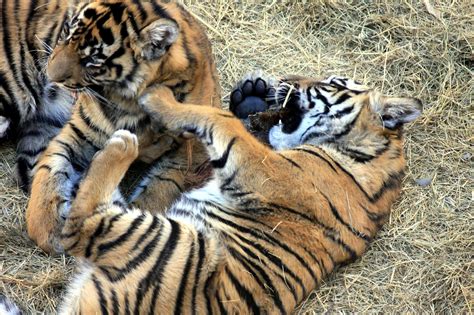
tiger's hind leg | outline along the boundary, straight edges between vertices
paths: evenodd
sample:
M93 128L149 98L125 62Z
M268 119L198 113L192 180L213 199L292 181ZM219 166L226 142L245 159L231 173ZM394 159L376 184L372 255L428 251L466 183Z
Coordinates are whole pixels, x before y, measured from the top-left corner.
M75 199L72 204L70 215L66 222L70 222L77 219L82 220L93 212L95 208L102 204L112 203L114 199L114 195L120 182L124 176L131 164L138 157L138 141L136 136L128 131L124 130L117 130L106 143L103 149L96 154L80 186Z

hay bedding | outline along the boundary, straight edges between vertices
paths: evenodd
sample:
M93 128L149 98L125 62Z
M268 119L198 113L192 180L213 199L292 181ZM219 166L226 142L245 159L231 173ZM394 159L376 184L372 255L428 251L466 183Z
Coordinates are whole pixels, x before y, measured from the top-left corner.
M301 3L273 1L259 4L234 3L226 0L186 1L187 6L206 26L213 43L226 99L233 83L246 72L256 68L275 74L294 73L316 75L337 73L357 78L388 93L417 96L424 101L425 109L423 117L407 128L406 148L408 167L402 198L395 206L389 221L365 255L355 263L336 272L300 307L299 312L387 312L472 313L474 308L473 279L474 236L473 189L473 120L472 101L474 94L473 69L474 15L472 1L363 1L345 2L305 1ZM51 258L44 255L27 239L24 221L25 197L13 182L13 146L2 146L0 152L0 291L15 300L27 313L42 312L51 313L57 304L64 285L72 271L70 258Z

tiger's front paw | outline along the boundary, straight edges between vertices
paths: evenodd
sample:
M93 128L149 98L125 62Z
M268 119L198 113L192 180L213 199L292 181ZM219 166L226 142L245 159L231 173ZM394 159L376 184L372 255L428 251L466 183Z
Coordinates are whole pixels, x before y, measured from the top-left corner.
M162 123L166 121L166 115L172 107L177 106L181 106L176 100L172 90L165 86L157 84L146 89L141 95L138 100L138 104L156 121Z
M240 81L235 86L231 94L229 108L235 116L241 119L246 119L250 115L257 113L266 111L274 102L276 80L265 77L261 71L255 71L255 72L248 74Z

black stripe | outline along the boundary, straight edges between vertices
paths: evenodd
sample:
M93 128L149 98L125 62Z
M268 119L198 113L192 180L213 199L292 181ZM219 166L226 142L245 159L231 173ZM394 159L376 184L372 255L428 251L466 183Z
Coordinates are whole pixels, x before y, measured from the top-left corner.
M325 107L325 113L329 111L329 108L331 105L325 96L316 88L314 89L317 95L316 98L317 99L321 100L324 103Z
M95 124L91 119L84 111L82 104L80 104L79 107L79 114L80 118L84 121L86 125L94 131L103 135L108 136L109 136L107 132L106 132Z
M271 279L262 267L248 259L239 253L232 247L228 246L227 248L229 252L232 256L242 264L258 283L263 290L267 291L268 295L272 297L281 314L286 314L286 312L281 299L279 293L277 289L274 285ZM255 273L259 274L259 277L253 273ZM263 279L263 283L260 278L261 277Z
M259 243L250 240L246 237L240 236L238 233L230 234L223 232L223 234L230 238L237 237L241 242L245 243L249 247L246 247L235 242L235 244L241 247L244 252L255 260L257 261L261 261L261 258L254 253L249 249L252 248L268 259L279 270L283 270L284 274L288 275L295 280L302 289L304 297L306 294L306 290L302 281L280 258L274 255L261 245ZM286 280L279 272L273 271L278 277L290 287L290 291L293 295L295 301L298 301L298 298L296 290L292 283ZM277 245L273 244L267 240L265 240L269 243L277 247ZM262 238L256 238L264 241L266 241Z
M30 75L28 73L27 67L28 65L26 61L25 54L25 50L24 43L25 39L22 35L22 29L20 25L19 19L20 15L17 10L17 14L15 14L17 18L18 32L18 39L20 40L19 44L20 50L20 60L21 64L20 65L21 73L23 80L23 82L31 95L32 95L36 108L42 106L40 98L37 92L36 93L37 88L32 86L33 84L30 79ZM16 4L19 5L20 1L16 0ZM29 103L27 106L31 106Z
M228 314L228 313L224 306L222 302L224 299L220 296L221 290L217 291L216 292L215 299L217 302L219 309L220 314L224 314L224 315Z
M326 276L328 273L327 269L326 269L322 260L318 259L318 257L312 253L312 249L308 250L304 245L302 247L303 249L306 253L308 255L315 261L321 271L322 277ZM330 258L331 259L332 259L331 255ZM319 279L314 279L317 280Z
M171 231L167 241L163 246L162 250L156 259L154 265L150 269L150 270L139 283L136 292L135 314L139 313L143 299L148 292L150 287L154 286L153 294L152 295L149 306L149 313L153 314L155 305L161 287L161 283L163 279L163 272L177 245L181 232L179 224L174 221L175 220L168 219L171 225Z
M207 279L203 288L205 300L206 300L206 307L207 311L206 314L212 315L213 313L211 302L211 298L209 295L211 286L210 285L214 277L214 273L216 272L213 272L213 273L209 275Z
M384 193L385 191L397 188L399 188L402 180L405 174L404 170L402 170L397 173L389 174L389 175L388 179L384 181L381 187L378 191L374 193L370 199L371 202L377 202L381 197Z
M193 69L195 66L197 62L196 56L193 54L189 47L189 45L187 37L185 32L181 32L182 42L182 46L184 50L189 64L188 67L189 69Z
M85 257L88 258L90 257L92 253L92 249L97 238L102 234L104 226L105 220L105 218L103 217L100 222L96 229L90 238L86 247L85 253Z
M111 299L113 310L112 309L112 314L117 315L119 314L119 303L117 297L116 291L112 288L111 291Z
M112 274L107 268L101 267L100 268L107 276L109 280L114 283L123 279L127 276L126 275L135 270L135 268L145 261L146 259L152 255L154 250L158 244L161 238L162 234L162 229L158 229L156 235L144 246L142 250L137 256L132 259L128 260L124 268L113 268L114 273Z
M71 146L69 144L58 139L53 140L58 143L66 152L69 157L69 162L76 172L81 173L86 169L85 161L77 161L75 152ZM53 154L58 155L60 154L53 153Z
M116 222L120 220L123 217L125 213L120 213L111 217L109 217L107 228L104 231L104 235L110 233L115 223ZM119 201L115 201L114 204L117 202Z
M5 91L9 99L10 99L9 102L1 102L6 105L6 104L10 105L13 103L17 103L17 101L15 97L15 93L13 92L12 88L7 80L6 75L4 72L0 71L0 78L1 86ZM18 108L17 110L16 106L12 106L11 105L12 109L15 109L18 113ZM17 114L18 119L17 122L19 122L20 113ZM12 116L11 116L12 118L14 117Z
M131 1L136 5L139 12L140 12L140 16L142 20L143 21L147 19L148 15L141 2L142 1L136 0ZM132 18L133 17L135 16L131 14ZM131 18L130 19L131 21Z
M155 14L163 18L165 18L173 21L177 24L178 24L168 13L165 8L162 7L156 0L152 0L151 3Z
M372 221L379 227L382 225L381 222L381 221L385 220L388 214L389 213L378 213L370 211L368 208L359 203L360 207L366 212L368 218Z
M341 147L340 150L343 154L347 155L359 163L365 163L370 161L376 157L374 155L370 155L366 153L353 149L345 147Z
M343 131L337 134L333 135L333 136L335 140L341 138L341 137L346 135L351 131L362 111L360 109L359 111L351 122L347 125L345 127Z
M377 202L386 190L395 188L399 187L404 175L404 170L400 171L394 174L389 174L388 180L383 183L381 188L377 192L370 196L356 179L352 173L351 173L335 160L332 160L340 170L342 170L345 174L351 178L354 183L370 202L374 203Z
M192 199L188 199L198 203L204 204L208 207L206 209L215 208L220 212L232 217L238 218L238 219L247 221L246 225L248 228L252 224L257 224L256 229L261 229L262 225L263 226L273 231L274 227L267 224L258 220L255 215L255 212L248 208L241 211L238 209L227 210L226 208L221 206L222 205L211 203L213 202ZM254 215L247 215L247 213L252 213L253 211ZM279 233L279 231L277 230L272 233ZM249 193L244 193L247 194Z
M198 284L200 283L200 278L201 270L204 260L206 256L205 246L205 242L203 234L200 232L198 232L198 260L196 266L195 281L195 285L193 286L192 297L192 301L191 305L193 314L196 314L196 297Z
M64 249L65 253L70 253L70 251L78 245L80 241L80 238L78 238L73 244L68 247L65 247Z
M71 159L69 158L70 157L62 153L58 152L55 152L48 155L49 156L57 156L61 157L65 159L70 163L71 163Z
M292 149L295 151L300 151L305 152L309 154L313 155L319 158L325 162L326 163L327 163L330 168L337 173L337 171L335 168L328 160L318 153L314 151L300 147L298 148Z
M260 314L260 309L256 303L250 291L242 285L241 286L240 282L235 276L228 268L226 265L225 272L229 279L232 283L240 297L244 300L247 306L252 312L254 314Z
M44 151L47 147L45 146L41 146L41 147L34 149L21 149L18 151L16 152L19 154L24 154L30 156L36 156Z
M278 153L278 155L279 155L284 159L290 163L294 166L301 170L302 170L301 166L291 159L285 156L281 153Z
M29 5L28 15L27 16L26 23L28 24L28 28L32 29L36 29L36 25L34 24L33 17L34 16L36 7L38 6L37 1L30 1L28 5ZM40 59L39 57L39 53L35 46L27 39L26 42L28 50L32 57L32 60L36 61ZM37 70L40 70L36 62L34 64Z
M50 46L48 47L54 46L55 42L54 44L51 43L55 40L57 40L57 33L56 28L57 30L58 26L62 29L62 24L59 23L59 21L55 21L49 28L46 32L45 34L49 34L43 40L45 44L46 47Z
M145 214L142 214L136 218L130 223L128 228L125 232L115 239L111 241L104 243L100 244L98 247L98 251L97 255L99 256L103 255L124 243L138 230L145 219Z
M92 276L92 280L93 282L99 297L99 304L101 309L101 313L106 315L110 314L108 312L108 307L107 302L105 298L101 283L100 282L94 274Z
M274 207L300 216L306 219L314 224L319 225L323 230L324 235L330 239L335 243L339 245L345 249L349 254L351 259L354 260L357 256L354 250L351 248L344 242L339 238L339 234L337 231L323 223L315 217L310 217L299 212L293 209L272 203L268 204ZM306 264L302 258L298 256L295 257L302 262L305 266ZM317 279L311 269L309 269L310 273L312 274L313 278ZM287 245L282 244L283 247ZM289 252L291 250L287 247Z
M174 180L170 178L165 178L158 175L155 175L154 177L159 179L159 180L172 183L181 193L182 191L183 193L184 189L180 187L178 183Z
M340 96L338 98L333 104L334 105L338 105L342 103L348 99L352 97L347 91ZM353 107L354 106L350 106L352 107L349 107L352 111ZM344 111L348 110L347 109L347 108L343 110Z
M125 309L125 315L130 315L131 313L131 308L130 310L131 304L129 301L129 294L127 290L125 293L124 303Z
M48 171L49 172L53 171L51 170L53 169L49 166L47 165L43 165L39 167L37 171L37 172L42 169L44 169Z
M17 84L20 84L21 79L17 70L15 66L15 62L12 49L10 40L12 36L9 35L13 34L9 27L7 17L11 17L12 15L8 10L7 5L10 1L2 1L2 24L3 42L3 46L6 57L8 63L12 69L13 75ZM19 1L16 2L19 3Z
M226 190L228 189L230 184L234 181L238 173L238 170L235 170L231 175L224 180L220 187L221 190Z
M191 247L189 253L184 270L183 269L183 274L179 288L178 293L176 300L174 314L178 315L182 313L182 309L185 290L187 285L190 270L193 262L194 256L194 239L192 244L191 242ZM198 279L195 279L193 286L193 287L198 285Z
M232 147L235 143L237 139L237 137L234 137L228 144L226 149L222 156L219 159L215 160L211 160L210 162L213 168L219 168L221 169L225 167L229 156L230 151Z
M85 135L74 123L70 122L68 122L72 130L80 139L81 140L87 143L91 146L92 146L95 151L99 151L101 149L95 145L92 141L88 139Z
M152 222L149 226L137 240L132 250L133 251L137 250L140 245L144 242L147 237L151 235L155 231L158 226L159 221L157 217L153 215Z
M343 220L338 210L334 205L329 199L327 196L321 193L321 194L326 200L332 213L338 221L342 224L355 236L362 239L367 243L371 241L373 239L372 238L364 233L359 231L355 228Z

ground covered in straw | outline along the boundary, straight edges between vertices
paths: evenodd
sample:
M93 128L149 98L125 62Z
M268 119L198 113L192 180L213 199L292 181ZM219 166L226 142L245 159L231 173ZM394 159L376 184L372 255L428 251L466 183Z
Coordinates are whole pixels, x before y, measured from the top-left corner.
M294 73L311 75L340 74L357 78L388 93L420 97L425 106L423 117L407 128L406 152L408 163L402 198L395 206L389 221L364 257L353 264L339 270L308 298L298 312L413 312L448 313L473 312L473 259L474 255L473 170L473 69L474 15L471 1L376 1L330 2L311 0L304 3L272 1L262 4L236 4L231 1L214 0L210 1L186 1L186 5L206 26L212 40L226 98L233 82L252 69L261 68L272 74ZM15 300L27 313L52 312L72 271L72 260L68 258L49 258L36 249L26 236L24 220L26 197L17 187L13 179L13 146L2 146L0 152L0 291Z

